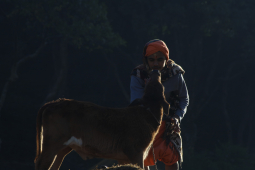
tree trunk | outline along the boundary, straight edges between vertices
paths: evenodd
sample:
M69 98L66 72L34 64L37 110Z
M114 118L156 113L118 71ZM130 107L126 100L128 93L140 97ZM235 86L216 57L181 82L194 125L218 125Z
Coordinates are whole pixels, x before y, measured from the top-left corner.
M11 74L9 78L5 84L4 89L3 87L2 93L0 99L0 117L1 115L1 110L4 104L5 100L8 90L10 84L18 79L18 75L17 72L19 67L28 60L32 58L33 58L37 57L44 48L45 47L47 43L45 42L41 44L36 51L36 52L30 55L28 55L24 57L18 61L13 65L11 70Z

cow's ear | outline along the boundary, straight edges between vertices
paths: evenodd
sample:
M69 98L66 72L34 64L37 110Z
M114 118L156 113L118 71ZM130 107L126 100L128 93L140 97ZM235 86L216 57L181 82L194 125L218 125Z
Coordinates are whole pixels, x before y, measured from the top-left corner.
M162 104L163 108L163 110L166 116L167 115L168 117L169 113L170 105L165 99Z
M129 108L131 106L133 106L143 105L143 100L139 98L134 100L129 104Z

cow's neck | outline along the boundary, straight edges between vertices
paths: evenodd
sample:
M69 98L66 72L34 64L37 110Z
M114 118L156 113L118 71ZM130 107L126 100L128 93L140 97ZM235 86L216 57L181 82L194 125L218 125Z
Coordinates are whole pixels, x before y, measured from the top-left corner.
M163 109L159 106L158 108L154 107L156 106L152 107L141 105L144 107L148 110L153 117L156 123L159 125L161 124L161 109Z

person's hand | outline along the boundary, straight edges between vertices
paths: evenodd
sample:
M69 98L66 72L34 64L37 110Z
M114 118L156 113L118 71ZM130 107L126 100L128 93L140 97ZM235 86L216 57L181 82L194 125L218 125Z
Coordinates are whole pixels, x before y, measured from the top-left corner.
M177 133L181 131L180 126L180 120L179 116L175 115L171 118L171 123L173 131Z

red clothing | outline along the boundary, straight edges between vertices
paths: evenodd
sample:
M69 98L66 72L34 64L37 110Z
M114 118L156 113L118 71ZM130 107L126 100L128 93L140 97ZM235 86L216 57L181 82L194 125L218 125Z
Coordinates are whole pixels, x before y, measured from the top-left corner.
M157 135L156 135L155 139L153 143L155 159L156 162L158 160L162 162L166 165L172 165L178 161L179 161L180 157L178 152L174 146L171 142L167 145L165 140L162 137L164 133L166 127L165 125L165 121L162 121L161 126ZM144 166L151 166L155 165L154 160L152 149L153 148L151 148L147 157L144 161Z

